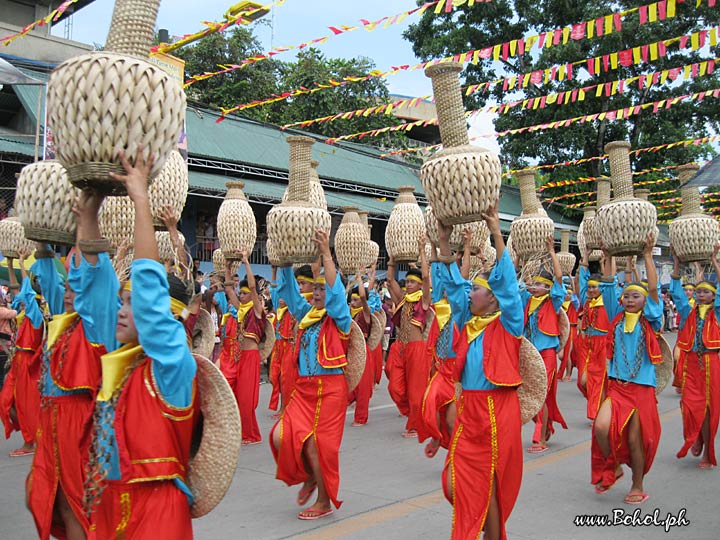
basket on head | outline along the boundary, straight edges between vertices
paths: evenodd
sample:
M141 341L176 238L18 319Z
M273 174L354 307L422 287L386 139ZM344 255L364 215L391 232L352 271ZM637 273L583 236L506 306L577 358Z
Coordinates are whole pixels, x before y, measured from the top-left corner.
M155 235L158 248L158 253L159 257L162 262L174 263L178 258L178 254L174 245L173 244L168 231L156 231ZM179 238L184 247L185 244L185 238L182 233L178 232Z
M7 258L19 258L20 253L26 252L31 254L35 247L34 243L25 237L23 225L18 217L9 217L0 221L0 252Z
M361 219L358 213L358 209L354 207L346 207L342 221L337 230L335 236L335 253L341 269L345 275L350 275L365 267L367 262L369 237L367 225L363 224Z
M352 392L358 385L362 377L365 368L366 358L366 344L362 331L355 321L351 321L351 326L349 334L348 348L346 356L347 360L347 364L343 369L348 391L348 393Z
M195 354L198 369L196 377L202 421L202 436L197 453L191 458L187 479L187 484L193 495L193 503L190 509L191 517L198 518L208 514L224 497L234 477L240 452L242 440L240 417L234 394L227 381L218 368L206 358Z
M213 269L214 273L220 276L225 277L225 271L226 261L221 249L215 249L212 256ZM241 263L240 261L232 261L231 266L231 275L237 274Z
M75 245L76 217L72 211L75 202L80 193L78 189L72 186L68 179L66 170L57 161L47 160L26 165L20 172L15 199L15 208L24 228L27 238L40 242L64 245Z
M464 247L463 232L467 228L471 233L471 237L470 248L472 253L478 253L482 248L485 242L489 237L489 229L484 221L475 221L462 224L454 225L449 242L451 250L458 251L463 251ZM424 215L426 229L429 240L437 246L439 244L436 218L431 205L428 205L425 210Z
M517 392L520 405L521 421L524 424L534 417L542 408L545 402L547 391L547 375L544 362L540 354L530 341L522 336L520 350L520 359L519 364L522 383L518 388Z
M411 186L401 186L387 225L385 235L385 243L389 253L396 262L415 262L419 257L419 238L425 234L425 223L422 211L418 205L413 193L415 188Z
M589 222L595 218L595 206L584 207L583 214L583 218L579 226L577 235L578 247L583 258L588 250L590 250L589 257L589 261L599 261L602 256L602 251L588 246L587 236L587 232L589 229Z
M186 102L182 85L159 67L148 61L149 50L154 38L154 29L160 0L116 0L109 34L104 50L73 57L59 65L51 74L47 91L47 121L57 143L56 152L58 160L67 170L70 182L79 188L90 187L111 195L125 194L124 184L109 177L108 172L125 173L117 157L118 150L125 149L128 160L134 164L142 145L144 154L153 156L153 164L149 176L154 179L161 171L167 158L176 147L184 126Z
M546 214L540 212L541 207L536 192L534 171L522 171L518 176L522 209L522 214L513 219L510 228L513 239L513 247L517 255L522 259L526 259L540 253L547 252L546 242L548 237L554 233L554 222Z
M500 195L501 167L497 154L469 144L467 125L458 76L463 64L456 62L434 64L425 69L425 73L432 81L439 127L444 149L434 155L423 164L420 172L423 188L434 209L435 215L447 224L467 223L481 220L483 212L493 205Z
M186 163L179 151L173 149L158 176L148 189L148 196L155 229L161 231L166 230L166 226L159 216L160 211L167 206L171 208L175 222L179 221L186 201L188 190L188 171Z
M636 255L642 252L648 237L654 233L657 221L657 213L654 205L648 201L644 201L633 196L632 173L629 154L630 144L625 141L613 141L604 147L609 156L611 175L615 199L597 210L596 220L593 225L596 231L602 231L603 241L610 256L623 255Z
M124 242L128 242L130 245L134 245L135 211L134 203L125 195L120 197L109 197L104 200L100 209L99 216L99 225L102 236L108 239L113 249L117 250Z
M286 265L295 263L308 264L316 260L319 254L314 240L316 231L320 229L330 232L331 218L328 212L310 203L310 175L313 138L301 136L291 136L286 139L290 146L289 177L288 196L286 201L274 206L267 214L267 231L280 265Z
M310 188L308 200L311 206L327 210L327 203L323 187L322 186L317 171L317 167L320 163L316 160L311 160L310 179L309 184ZM289 188L286 188L282 198L282 202L286 202L288 200Z
M685 187L686 183L695 175L699 168L698 164L687 164L678 167L679 178L682 191L682 206L680 215L669 224L669 231L670 241L679 259L684 262L705 261L712 259L713 249L719 239L718 222L710 216L704 214L700 205L700 195L697 187Z
M227 193L220 207L217 219L217 229L220 248L228 261L241 260L243 251L249 256L253 249L256 241L257 229L255 217L243 191L244 183L235 181L226 183Z
M276 267L280 266L280 260L275 250L271 239L267 238L265 243L266 251L266 255L271 266L275 266Z
M563 275L571 275L575 265L576 261L575 255L569 252L569 245L570 231L566 229L562 229L560 233L561 237L561 247L560 252L557 253L557 257L560 264Z

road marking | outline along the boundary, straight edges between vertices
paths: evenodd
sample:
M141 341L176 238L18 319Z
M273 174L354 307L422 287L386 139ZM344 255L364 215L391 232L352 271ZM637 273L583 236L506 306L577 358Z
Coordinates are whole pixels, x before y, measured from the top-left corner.
M433 507L446 500L441 489L427 494L377 508L348 518L336 523L293 537L302 540L333 540L344 537L394 519L408 515L416 511ZM543 467L588 451L592 441L588 439L569 447L531 460L524 463L523 468L524 473L535 471ZM673 409L660 415L660 421L663 422L680 414L680 409ZM377 408L387 408L395 405L385 405Z

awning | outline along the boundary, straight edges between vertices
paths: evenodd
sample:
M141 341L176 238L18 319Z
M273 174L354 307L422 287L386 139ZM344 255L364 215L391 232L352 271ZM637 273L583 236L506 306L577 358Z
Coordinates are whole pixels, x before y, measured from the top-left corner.
M44 85L44 82L24 74L8 62L1 58L0 59L0 84L5 85Z

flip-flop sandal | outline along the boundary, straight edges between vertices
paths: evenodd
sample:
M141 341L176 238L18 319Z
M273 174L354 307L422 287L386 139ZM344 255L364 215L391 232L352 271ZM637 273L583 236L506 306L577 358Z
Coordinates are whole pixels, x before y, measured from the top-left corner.
M309 486L304 486L299 490L296 501L299 507L305 505L310 498L314 492L318 484L314 483Z
M34 449L30 450L26 450L21 448L9 452L9 457L22 457L32 455L36 452L35 451Z
M428 443L427 444L424 449L425 456L428 458L433 458L437 453L440 447L440 445L439 440L437 446L433 446L433 441L432 441Z
M714 466L709 462L705 461L701 461L698 465L698 468L705 470L708 470L713 468Z
M546 445L534 444L529 448L527 449L528 453L541 453L545 452L550 448Z
M403 431L402 437L405 438L416 438L417 436L417 432L413 430L408 430L404 432Z
M333 509L331 508L327 510L318 510L306 509L298 513L298 519L303 520L314 520L333 514Z
M595 492L599 494L603 494L608 492L610 490L612 486L607 486L599 485L599 484L595 486Z
M624 503L629 504L638 505L643 503L649 499L649 495L645 493L634 493L626 495L624 499Z

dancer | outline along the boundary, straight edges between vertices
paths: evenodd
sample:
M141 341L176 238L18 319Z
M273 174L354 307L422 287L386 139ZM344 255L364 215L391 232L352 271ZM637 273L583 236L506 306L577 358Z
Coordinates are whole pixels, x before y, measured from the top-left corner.
M634 281L623 289L620 305L618 301L615 278L610 272L609 259L606 253L603 271L605 276L601 285L605 311L611 321L607 352L608 362L608 380L607 394L598 412L593 425L592 458L592 482L597 493L606 493L623 474L621 464L629 465L632 472L632 487L624 499L625 504L640 504L648 499L643 482L652 465L659 442L661 429L655 394L656 376L654 364L663 362L657 335L661 328L663 307L659 299L657 271L652 256L654 238L649 234L642 253L647 275L647 286Z
M579 302L571 285L567 285L565 297L561 308L566 312L570 327L569 336L566 344L562 352L561 364L558 370L558 375L562 377L560 381L567 382L571 380L572 370L576 363L574 345L578 333L579 311Z
M674 266L670 290L681 317L680 328L677 339L677 345L683 358L680 374L682 383L681 408L683 420L684 443L677 455L678 458L685 457L689 449L693 456L702 458L698 466L702 469L711 469L717 465L714 443L720 421L720 358L718 354L720 347L720 298L717 294L717 285L702 279L695 285L695 296L696 304L692 308L680 282L680 262L673 248L672 251ZM715 246L711 260L717 276L720 276L720 265L717 260L720 244Z
M270 433L271 449L277 464L277 478L289 485L303 484L297 496L297 505L304 506L317 488L317 499L312 505L299 512L298 519L315 520L329 515L343 503L338 498L340 478L339 471L339 450L342 438L347 407L348 390L342 368L346 365L347 341L352 322L342 282L337 275L329 244L329 232L318 230L314 239L321 256L325 275L317 278L314 285L313 306L302 296L290 266L281 268L277 292L285 301L290 312L300 322L294 355L298 371L298 376L286 408Z
M468 298L466 283L455 265L442 269L441 276L453 313L457 312L463 325L457 352L455 377L463 386L458 402L458 413L442 477L445 496L453 505L453 540L477 539L484 530L486 540L507 538L505 524L513 508L519 492L523 466L520 406L516 389L522 382L519 371L520 338L523 332L522 304L512 261L505 249L498 216L499 200L483 216L492 235L497 254L497 262L488 277L481 275L475 278ZM449 237L452 229L438 222L440 257L450 256Z

